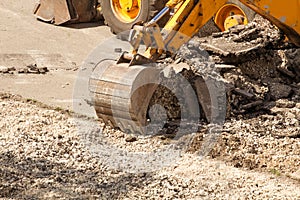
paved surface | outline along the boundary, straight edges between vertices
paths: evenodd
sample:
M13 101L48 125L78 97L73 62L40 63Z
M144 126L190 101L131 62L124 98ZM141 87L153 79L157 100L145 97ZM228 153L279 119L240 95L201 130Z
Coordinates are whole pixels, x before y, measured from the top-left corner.
M1 20L0 29L0 66L5 66L19 68L31 64L36 64L39 66L47 66L51 71L45 75L1 75L0 82L0 92L9 92L22 95L23 97L37 100L50 105L70 109L72 108L72 96L74 83L80 66L85 59L96 46L112 35L108 27L103 26L102 22L96 23L73 25L70 27L61 27L41 22L35 19L32 13L35 1L31 0L20 1L18 3L7 0L0 1L0 16Z

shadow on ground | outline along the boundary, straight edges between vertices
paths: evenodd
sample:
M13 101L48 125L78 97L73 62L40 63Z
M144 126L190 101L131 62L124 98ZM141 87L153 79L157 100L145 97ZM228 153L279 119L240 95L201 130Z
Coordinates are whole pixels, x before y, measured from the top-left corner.
M46 159L26 157L27 158L18 158L15 152L5 152L0 155L0 197L3 198L41 199L48 198L59 198L76 199L89 198L114 199L126 195L129 191L136 190L151 182L152 174L134 174L118 175L113 173L109 176L106 171L99 166L95 166L88 168L77 169L72 167L66 167L66 164L52 162Z

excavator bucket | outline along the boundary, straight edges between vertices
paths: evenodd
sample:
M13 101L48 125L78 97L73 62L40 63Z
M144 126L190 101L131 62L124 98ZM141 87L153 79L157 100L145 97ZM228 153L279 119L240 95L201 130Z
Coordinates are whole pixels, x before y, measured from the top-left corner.
M97 0L40 0L35 6L34 11L34 15L40 20L52 23L59 25L66 23L72 23L89 22L96 19L100 17L99 13L97 9L98 4Z
M137 65L129 67L127 63L117 64L111 64L105 65L108 63L104 62L99 64L90 80L89 87L92 97L93 104L96 110L98 117L108 124L112 125L112 127L118 127L124 131L145 133L144 127L146 126L146 115L150 100L154 92L158 85L159 70L150 66Z
M185 71L186 65L181 63L171 66L164 72L153 64L135 65L129 66L128 63L116 63L112 61L101 61L94 69L93 73L89 80L89 90L91 97L91 102L94 107L98 117L107 125L129 133L137 133L145 135L153 134L156 130L161 130L165 127L170 126L178 128L186 122L185 128L192 127L195 131L197 126L194 126L193 122L198 122L200 116L199 103L203 104L207 107L203 107L206 117L211 118L217 116L213 111L209 90L203 79L195 78L198 83L195 87L197 91L195 91L188 81L181 75L173 75L171 79L162 74L171 74L174 66L178 71Z

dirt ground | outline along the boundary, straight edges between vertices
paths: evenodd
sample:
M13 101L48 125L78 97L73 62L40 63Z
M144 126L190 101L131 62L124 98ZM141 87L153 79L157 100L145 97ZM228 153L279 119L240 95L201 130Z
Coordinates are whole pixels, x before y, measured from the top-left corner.
M30 75L2 76L0 82L0 91L8 91L14 93L20 94L25 97L47 102L48 104L70 109L72 108L72 93L75 80L78 72L76 71L89 54L96 46L107 38L111 36L109 29L101 24L102 22L91 24L78 25L71 27L59 27L37 21L32 14L35 0L28 0L17 3L8 0L0 1L0 16L2 19L0 27L1 38L0 43L0 66L20 68L25 67L28 65L36 64L40 67L47 67L51 71L43 76L37 75Z
M149 163L149 169L158 162L166 163L170 161L172 165L163 165L155 170L143 172L130 172L121 164L133 153L138 152L143 155L155 149L166 147L172 143L171 139L161 135L146 138L134 136L99 125L103 133L103 137L111 143L106 152L99 154L95 153L92 144L97 142L102 145L102 141L97 136L98 131L92 128L85 132L78 130L78 120L72 112L73 91L77 74L82 63L93 49L100 43L112 36L108 28L101 23L83 24L70 27L59 27L37 21L32 14L34 0L28 0L17 3L9 0L1 0L0 5L0 116L0 198L7 199L296 199L300 199L300 89L298 67L293 68L287 65L298 66L299 51L292 48L286 51L268 46L269 49L253 57L231 63L241 69L225 70L224 75L241 89L233 91L232 100L232 118L227 119L221 133L211 151L205 157L200 159L199 152L206 136L205 132L195 133L188 149L182 152L175 161L172 156L160 161L153 157L148 160L134 160L133 165L142 162ZM254 108L249 104L248 96L258 101L263 99L267 102ZM112 146L116 146L125 152L122 159L115 155ZM94 120L80 115L79 120L94 125ZM226 63L227 56L215 56L220 65ZM268 81L272 81L270 85L264 84L262 77L271 77ZM286 63L279 66L287 67L281 71L271 66ZM266 71L264 59L269 59ZM223 39L228 36L214 36ZM276 34L268 38L278 38ZM291 75L290 70L297 73ZM260 72L257 77L256 69Z

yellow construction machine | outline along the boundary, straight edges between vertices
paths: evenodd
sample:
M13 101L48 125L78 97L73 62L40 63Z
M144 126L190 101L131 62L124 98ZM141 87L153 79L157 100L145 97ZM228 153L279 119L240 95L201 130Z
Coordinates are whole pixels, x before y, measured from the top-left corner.
M153 18L158 12L164 8L168 0L54 0L39 0L34 9L34 14L38 19L59 25L69 23L75 23L97 21L104 18L105 22L111 29L112 33L119 33L131 29L133 25L139 22L146 22ZM231 26L230 21L226 21L227 17L234 13L244 16L244 23L247 23L254 18L255 12L254 12L246 6L237 0L227 0L225 5L220 8L214 15L214 23L212 19L208 28L210 33L213 31L226 30ZM156 22L163 27L169 19L165 17Z
M131 29L133 25L141 21L146 22L153 18L158 12L164 8L168 0L105 0L100 2L102 12L106 23L111 29L115 33L119 33L123 31ZM224 31L228 25L224 25L225 20L232 12L242 14L245 18L245 23L253 19L255 14L252 10L245 6L237 0L227 0L225 5L218 10L215 15L214 20L216 24L220 30ZM168 20L168 16L158 21L158 25L163 26ZM213 26L213 23L210 25Z
M146 79L156 79L162 69L155 64L163 57L168 57L173 58L177 51L199 32L204 25L214 16L220 16L215 19L217 23L223 22L218 26L223 30L233 26L247 23L245 13L238 9L232 11L232 6L228 8L227 0L169 0L162 10L149 21L134 25L130 35L129 41L132 47L132 51L123 53L121 57L117 62L101 67L101 76L95 76L90 79L90 91L92 94L94 106L99 117L106 123L115 128L119 128L124 131L138 131L143 132L143 127L146 127L149 122L149 118L148 114L150 101L159 85L155 84L140 85L140 82ZM241 3L270 21L280 29L294 45L300 47L300 0L290 0L288 3L281 0L238 0ZM203 105L203 95L201 89L194 86L195 92L206 115L209 115L210 106ZM168 20L160 30L158 23L167 18ZM208 121L212 121L214 116L210 114ZM194 66L190 66L191 71L197 71ZM140 48L141 45L146 46L142 52ZM222 11L222 15L217 15L215 14Z

